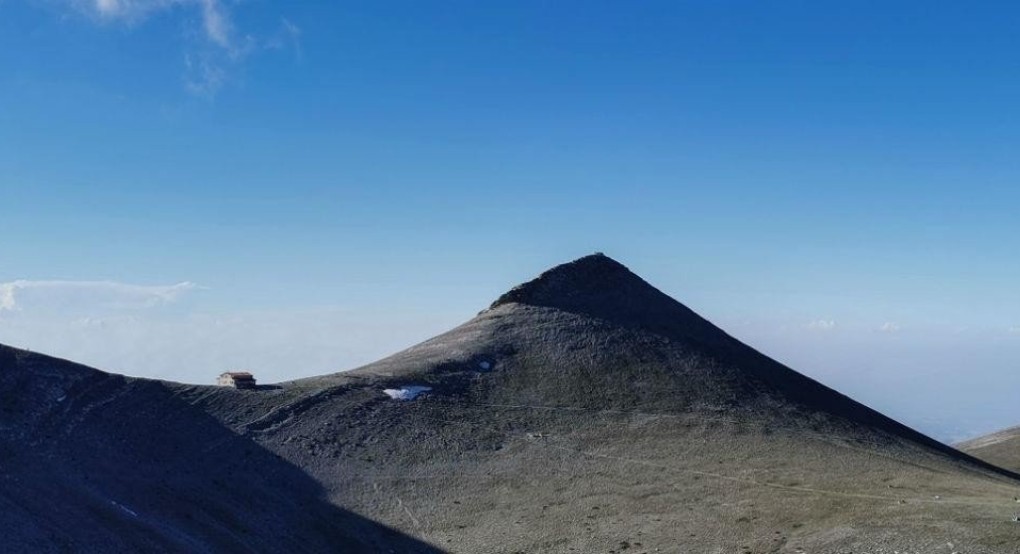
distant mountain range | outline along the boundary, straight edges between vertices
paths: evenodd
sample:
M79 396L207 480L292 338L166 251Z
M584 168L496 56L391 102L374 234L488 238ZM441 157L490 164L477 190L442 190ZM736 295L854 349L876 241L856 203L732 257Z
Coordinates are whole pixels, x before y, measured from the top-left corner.
M604 255L596 254L554 268L506 293L472 321L378 362L351 371L246 390L127 378L26 351L0 347L0 549L12 552L462 552L466 553L605 552L779 553L1014 552L1020 547L1020 524L1011 521L1020 487L1018 475L937 442L762 355L738 341Z

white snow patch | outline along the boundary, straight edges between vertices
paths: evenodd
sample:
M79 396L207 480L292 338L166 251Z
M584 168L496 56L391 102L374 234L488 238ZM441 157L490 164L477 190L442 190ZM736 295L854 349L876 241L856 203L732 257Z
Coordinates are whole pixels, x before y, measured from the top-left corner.
M489 370L491 367L491 363L487 361L484 361L480 362L479 367L483 370Z
M399 400L404 401L409 400L413 400L421 394L432 390L432 387L420 386L408 386L397 389L384 389L383 393L395 400Z

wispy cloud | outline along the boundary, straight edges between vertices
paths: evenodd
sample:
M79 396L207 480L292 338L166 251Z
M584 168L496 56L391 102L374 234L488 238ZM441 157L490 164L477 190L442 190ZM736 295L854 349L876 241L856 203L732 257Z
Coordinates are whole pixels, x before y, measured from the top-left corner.
M878 331L886 333L896 333L901 330L901 326L894 322L884 322L878 329Z
M185 66L184 85L187 91L195 95L208 98L214 96L227 81L227 70L213 57L202 54L185 54Z
M171 285L141 285L107 281L40 281L19 280L0 284L0 313L11 312L50 311L57 309L71 313L105 310L143 309L171 303L199 287L192 282L183 282Z
M301 28L283 17L278 30L267 38L261 39L239 29L235 23L233 11L239 3L231 0L62 0L98 23L137 26L152 18L182 14L199 22L188 28L187 39L188 45L184 54L183 83L186 90L197 96L212 97L227 83L243 62L251 53L261 50L293 49L299 59Z
M293 51L296 60L302 59L302 51L300 39L302 34L302 29L286 18L281 18L278 30L270 37L265 42L265 49L278 50L289 49Z
M835 329L837 325L835 321L830 319L821 319L810 322L807 326L809 329L825 331L829 331Z
M176 12L190 12L196 14L201 25L190 33L189 45L184 57L184 85L186 90L198 96L209 97L214 96L226 82L228 68L240 62L248 53L250 40L237 32L228 6L221 0L70 0L78 8L101 22L110 24L137 25L151 18Z
M1012 335L1016 335L1020 336L1020 326L1012 326L1007 329L1007 332Z
M203 27L206 35L210 40L224 48L231 49L235 47L233 43L233 27L230 20L225 16L221 6L216 0L200 0L202 12Z
M78 7L105 21L136 24L158 13L171 11L176 9L197 11L200 17L204 37L209 41L225 49L231 50L237 47L233 24L228 10L221 0L76 0Z

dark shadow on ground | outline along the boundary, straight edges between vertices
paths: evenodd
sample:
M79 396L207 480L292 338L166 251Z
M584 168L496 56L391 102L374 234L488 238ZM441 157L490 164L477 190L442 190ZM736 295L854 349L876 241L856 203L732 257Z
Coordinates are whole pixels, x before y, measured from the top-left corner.
M329 503L322 487L302 470L247 437L238 434L187 400L186 389L170 383L123 378L44 356L21 353L13 357L0 351L0 405L0 452L0 530L3 550L42 552L347 552L439 553L443 550Z

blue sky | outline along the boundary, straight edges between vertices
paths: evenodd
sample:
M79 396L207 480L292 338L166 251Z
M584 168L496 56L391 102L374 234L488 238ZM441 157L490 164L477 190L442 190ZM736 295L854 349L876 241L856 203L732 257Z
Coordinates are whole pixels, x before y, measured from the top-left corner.
M242 0L2 0L0 9L0 341L42 350L130 374L206 383L223 367L245 366L271 381L348 368L420 340L470 317L508 287L555 263L602 250L738 336L798 369L944 439L1019 423L1020 353L1020 158L1020 38L1020 9L1010 3L890 2L366 2Z

